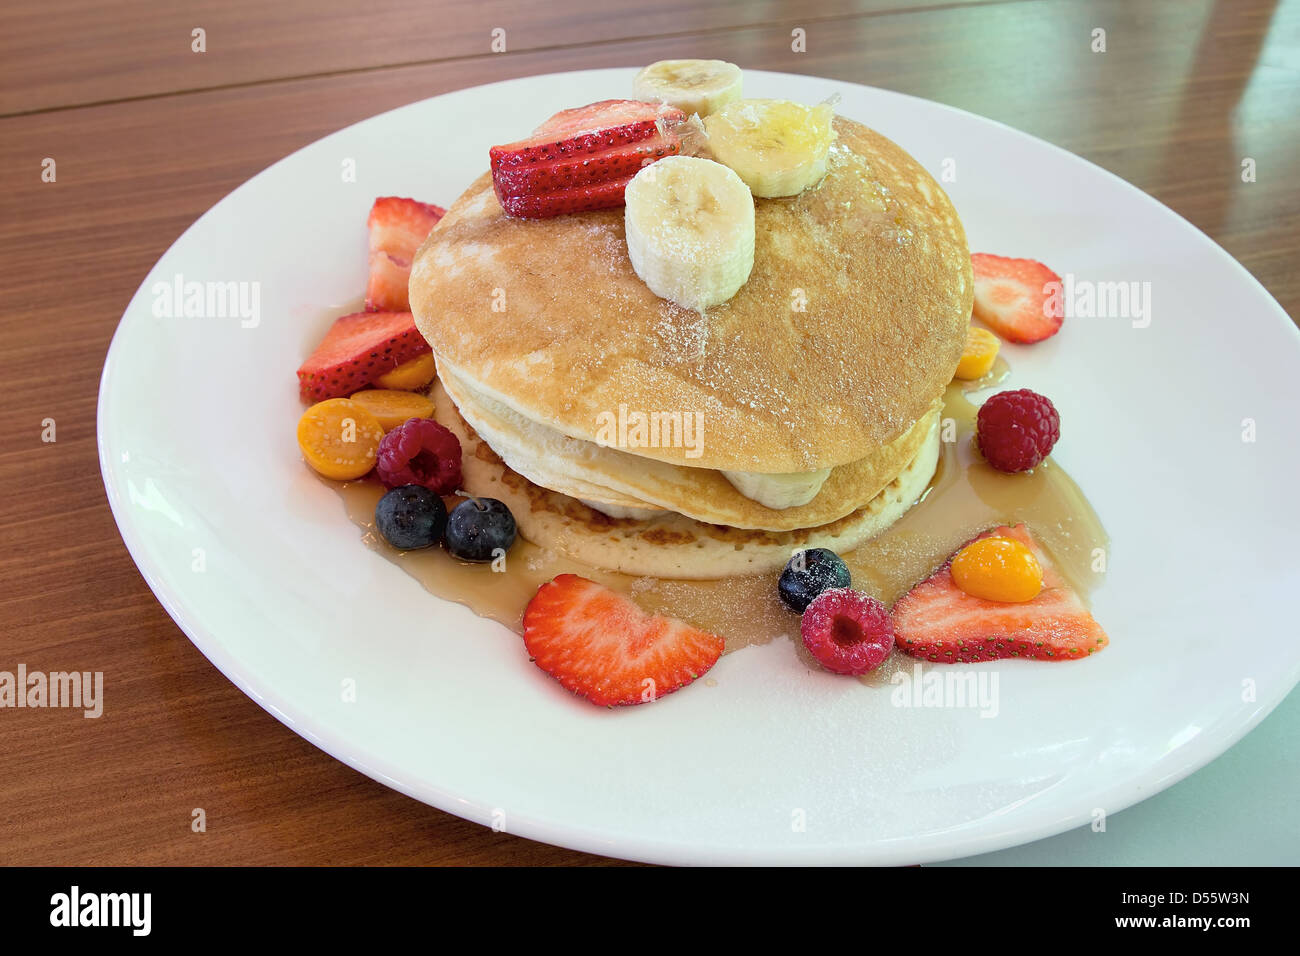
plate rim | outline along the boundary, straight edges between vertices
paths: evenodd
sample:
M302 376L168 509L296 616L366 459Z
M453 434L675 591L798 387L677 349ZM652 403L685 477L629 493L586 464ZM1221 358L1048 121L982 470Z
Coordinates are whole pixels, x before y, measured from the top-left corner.
M300 708L244 670L241 663L163 581L137 526L130 521L129 505L114 471L113 450L107 445L106 428L112 414L110 390L120 351L123 325L158 266L219 207L299 153L372 120L456 93L487 90L532 79L628 71L640 65L533 74L449 90L376 113L324 134L267 165L220 198L175 238L147 271L120 316L107 350L97 392L96 441L101 476L115 524L132 560L157 601L200 653L243 693L290 730L336 760L406 796L472 822L483 824L487 815L480 800L467 809L465 798L444 787L406 779L400 768L356 750L327 727L312 726ZM783 848L681 842L670 839L612 833L575 822L559 823L513 813L509 834L574 850L635 861L673 865L748 864L806 865L867 863L881 865L947 861L1022 845L1073 830L1092 819L1086 810L1030 826L1002 821L970 836L947 831L865 845L820 844ZM1223 721L1213 734L1202 734L1174 752L1182 758L1164 774L1155 773L1169 758L1148 764L1145 772L1111 785L1096 795L1113 815L1178 783L1226 752L1263 721L1300 682L1299 661L1271 700L1262 700L1239 721ZM993 126L1084 164L1172 216L1267 297L1299 345L1300 331L1270 291L1240 262L1192 222L1139 187L1080 155L1002 122L960 108L899 91L815 75L750 69L755 74L839 84L914 101Z

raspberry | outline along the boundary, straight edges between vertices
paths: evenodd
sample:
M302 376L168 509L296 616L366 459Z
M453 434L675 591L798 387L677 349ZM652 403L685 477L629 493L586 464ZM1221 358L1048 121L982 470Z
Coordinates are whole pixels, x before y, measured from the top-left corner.
M825 590L814 599L802 616L800 627L803 643L823 667L835 673L851 675L863 674L877 667L889 655L894 643L893 623L883 603L850 587Z
M442 425L430 419L413 418L387 433L379 443L376 466L378 476L383 484L389 489L413 484L422 486L439 495L449 495L456 491L461 482L461 446L455 435Z
M1028 389L1001 392L989 398L979 410L977 418L976 435L978 447L990 465L997 470L1005 472L1021 472L1035 467L1048 455L1060 437L1059 415L1049 399Z

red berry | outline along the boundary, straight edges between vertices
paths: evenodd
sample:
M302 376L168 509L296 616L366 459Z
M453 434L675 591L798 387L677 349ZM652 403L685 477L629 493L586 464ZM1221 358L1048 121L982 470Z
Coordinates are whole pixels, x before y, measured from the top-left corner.
M800 628L804 644L824 668L838 674L859 675L871 671L884 661L894 645L893 623L886 608L881 602L861 592L848 588L824 590L808 607L802 616Z
M297 371L302 399L314 403L336 397L344 397L364 388L381 375L429 351L430 347L417 328L412 313L405 312L364 312L343 316L336 320L322 341Z
M627 181L646 164L681 151L681 141L669 127L682 123L686 118L682 111L668 106L628 100L606 100L555 114L526 140L490 148L489 154L495 192L504 210L513 217L547 218L569 213L622 206Z
M1009 342L1029 344L1043 340L1057 333L1063 322L1063 309L1061 305L1061 279L1055 272L1036 260L1009 258L977 252L971 256L974 282L973 315Z
M1060 436L1059 415L1049 399L1029 389L1003 391L988 399L977 414L976 438L979 449L992 467L1003 472L1022 472L1036 466L1050 453Z
M413 484L422 486L440 495L449 495L456 491L461 481L461 448L458 438L445 427L430 419L414 418L388 432L379 443L376 470L381 482L389 489Z
M628 705L654 701L693 682L715 664L726 646L722 637L697 629L677 619L647 613L626 596L596 582L566 572L542 585L524 610L524 643L534 663L568 689L601 706Z
M447 210L441 207L406 198L388 196L375 199L368 220L370 274L366 292L366 310L371 311L395 310L409 311L408 284L411 262L418 248Z
M1024 524L991 528L972 540L994 536L1014 539L1031 549L1043 570L1044 588L1033 600L1022 603L1002 603L975 597L958 588L951 574L952 557L895 603L892 612L898 650L935 663L975 662L1015 657L1052 661L1081 659L1105 648L1110 640L1070 586L1060 576L1047 554L1040 548Z

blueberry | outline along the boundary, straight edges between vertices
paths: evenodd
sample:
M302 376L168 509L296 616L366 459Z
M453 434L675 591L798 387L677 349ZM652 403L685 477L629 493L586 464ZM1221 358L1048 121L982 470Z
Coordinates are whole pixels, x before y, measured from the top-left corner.
M510 548L517 536L516 522L508 507L501 501L489 498L478 498L464 501L453 510L447 522L445 538L447 549L453 556L466 561L483 562L492 561L498 548L503 552Z
M375 514L377 528L390 545L401 550L412 550L430 547L438 543L447 525L447 511L441 496L420 485L409 484L389 490L377 504Z
M846 588L851 586L851 577L848 568L839 556L824 547L797 552L787 564L779 579L778 588L781 599L786 606L801 614L814 599L824 591L833 588Z

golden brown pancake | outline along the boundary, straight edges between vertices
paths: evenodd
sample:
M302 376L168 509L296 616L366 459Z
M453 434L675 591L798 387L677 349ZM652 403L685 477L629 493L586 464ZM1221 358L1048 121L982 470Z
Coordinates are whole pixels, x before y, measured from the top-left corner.
M515 516L521 535L534 544L566 555L585 564L634 575L686 579L714 579L735 575L774 571L783 567L796 549L825 547L844 554L888 528L923 495L935 472L940 450L939 429L933 426L915 455L891 482L852 513L826 525L783 532L741 529L707 523L669 512L650 520L611 518L576 499L536 484L511 469L461 416L440 382L431 392L437 420L456 434L463 448L463 488L471 494L502 500Z
M893 441L876 449L865 458L834 467L816 496L808 503L777 510L742 495L718 470L674 465L565 436L561 432L532 423L500 404L475 398L469 386L444 364L439 363L439 379L461 416L517 472L545 487L576 498L612 503L624 507L659 507L711 524L743 528L786 531L823 525L852 513L892 482L917 453L939 417L941 402L937 401L918 422Z
M417 324L436 352L485 394L531 420L576 438L598 442L602 417L623 405L646 412L703 412L705 431L701 457L688 458L682 445L626 449L643 457L695 468L774 473L810 471L862 460L907 433L931 408L955 370L965 339L973 289L968 249L961 223L943 190L916 161L890 140L854 121L836 118L837 137L823 181L793 198L756 200L756 261L748 283L729 301L701 315L657 298L634 273L626 253L622 208L525 221L504 216L486 173L462 195L417 253L410 280L410 297Z

